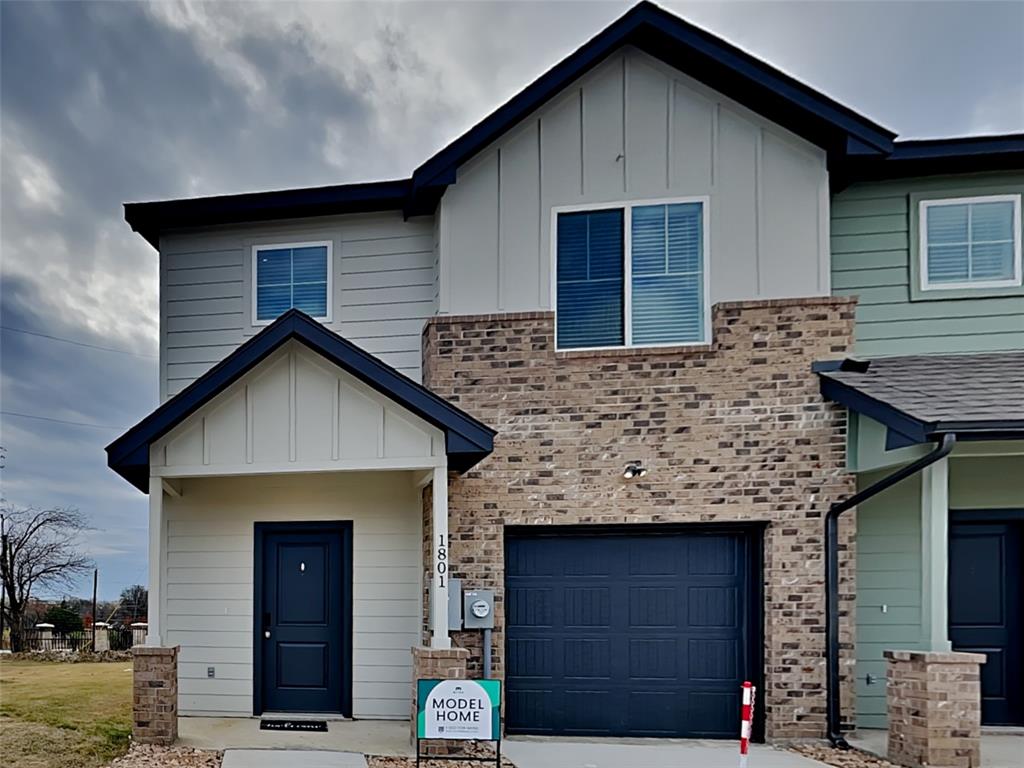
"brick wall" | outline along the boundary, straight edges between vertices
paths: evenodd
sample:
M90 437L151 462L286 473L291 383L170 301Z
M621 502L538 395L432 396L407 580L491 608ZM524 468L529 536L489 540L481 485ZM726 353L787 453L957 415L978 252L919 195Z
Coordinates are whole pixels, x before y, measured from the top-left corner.
M474 586L497 589L494 661L497 676L504 670L503 531L505 525L768 521L765 544L765 634L767 734L774 739L822 737L825 725L824 668L823 518L829 503L853 492L852 477L844 471L845 413L821 399L812 361L842 357L851 346L854 304L844 297L717 304L713 312L714 343L708 346L637 351L555 352L551 312L432 318L423 332L424 384L498 431L494 453L465 476L451 476L449 493L452 572ZM853 571L851 567L854 512L843 516L842 627L845 715L852 716ZM641 459L650 471L642 480L625 481L621 475L626 462ZM477 634L464 633L455 640L471 649L470 676L480 665Z
M177 739L178 731L177 699L178 695L178 647L161 647L137 646L132 649L133 655L133 722L132 737L137 743L149 744L170 745Z
M981 704L980 665L986 660L984 654L949 652L924 652L891 650L884 653L887 662L887 704L889 725L888 758L892 761L910 768L976 768L980 766Z

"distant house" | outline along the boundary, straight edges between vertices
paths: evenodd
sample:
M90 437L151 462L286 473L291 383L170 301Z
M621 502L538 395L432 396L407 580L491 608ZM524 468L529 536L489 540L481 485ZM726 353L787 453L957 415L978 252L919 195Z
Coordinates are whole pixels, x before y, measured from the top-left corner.
M827 727L823 519L829 507L953 433L962 439L949 457L841 519L841 573L860 584L840 590L844 724L882 722L882 648L1021 648L1020 611L999 589L1019 558L1024 399L1020 397L1024 332L1020 261L1023 137L913 143L674 15L642 2L402 180L126 205L126 219L160 254L160 406L108 447L109 466L150 497L150 645L180 647L177 687L180 714L332 713L359 718L407 719L411 684L432 652L458 646L471 675L481 672L480 633L448 629L449 578L496 592L493 672L505 681L505 727L514 733L735 738L740 682L751 679L763 693L757 728L771 739L822 737ZM1016 616L1003 635L968 635L971 606ZM1019 702L985 710L994 721L1024 723ZM871 366L819 365L857 355Z

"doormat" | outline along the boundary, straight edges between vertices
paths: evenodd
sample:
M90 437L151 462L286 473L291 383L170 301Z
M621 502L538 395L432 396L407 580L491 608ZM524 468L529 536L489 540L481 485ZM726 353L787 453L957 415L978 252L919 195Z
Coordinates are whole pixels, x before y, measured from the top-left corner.
M273 720L261 719L260 724L260 730L279 731L325 732L328 730L326 721L322 720Z

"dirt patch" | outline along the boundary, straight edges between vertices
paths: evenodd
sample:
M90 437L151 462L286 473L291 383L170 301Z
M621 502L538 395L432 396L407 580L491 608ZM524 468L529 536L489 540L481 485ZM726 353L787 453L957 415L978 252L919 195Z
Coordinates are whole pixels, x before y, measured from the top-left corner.
M901 768L898 765L868 752L858 749L841 750L823 745L804 744L791 746L790 750L809 758L840 768Z
M116 759L110 764L109 768L220 768L223 752L184 747L162 747L150 745L133 744L128 754Z

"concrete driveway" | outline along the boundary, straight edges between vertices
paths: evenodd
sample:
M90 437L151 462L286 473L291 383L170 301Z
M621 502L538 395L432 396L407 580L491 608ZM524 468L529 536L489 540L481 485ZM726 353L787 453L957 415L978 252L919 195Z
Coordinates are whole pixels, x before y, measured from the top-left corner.
M738 743L733 741L612 739L591 740L513 737L503 741L502 750L519 768L736 768L738 761ZM750 751L748 768L822 768L822 763L788 752L761 745L753 745Z

